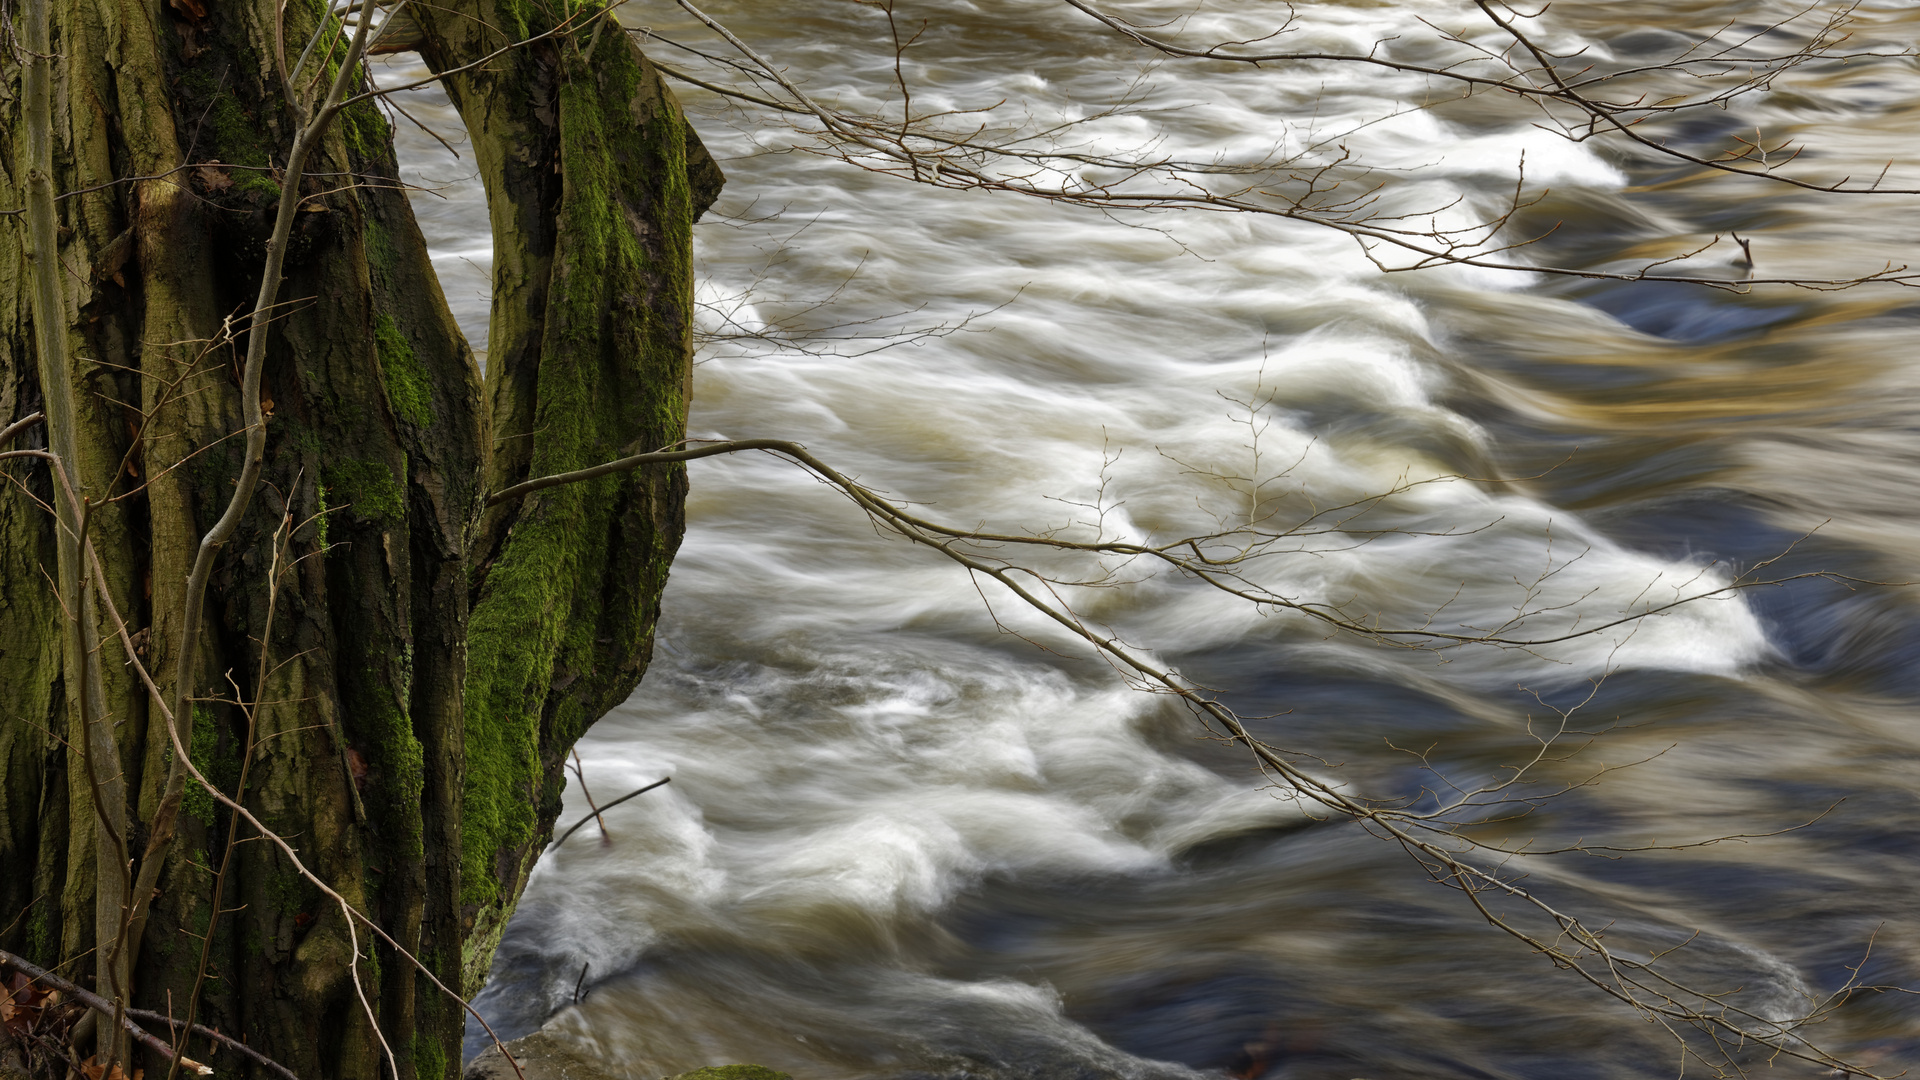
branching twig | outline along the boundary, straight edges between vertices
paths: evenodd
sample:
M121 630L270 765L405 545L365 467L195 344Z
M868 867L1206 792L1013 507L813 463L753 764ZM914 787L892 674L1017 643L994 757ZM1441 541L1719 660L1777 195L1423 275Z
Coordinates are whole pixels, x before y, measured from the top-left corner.
M202 1076L212 1075L214 1071L211 1067L176 1054L171 1046L136 1025L124 1004L109 1001L86 989L8 952L0 951L0 967L12 968L77 1000L108 1021L116 1021L132 1039L144 1048L179 1066L183 1066Z

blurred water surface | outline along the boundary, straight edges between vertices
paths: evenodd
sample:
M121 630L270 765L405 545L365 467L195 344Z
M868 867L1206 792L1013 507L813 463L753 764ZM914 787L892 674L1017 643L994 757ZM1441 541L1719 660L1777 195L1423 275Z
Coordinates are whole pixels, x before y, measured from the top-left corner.
M749 1059L813 1080L897 1077L1648 1078L1682 1071L1675 1038L1491 930L1402 852L1351 824L1310 818L1166 699L1136 692L986 583L872 529L847 501L779 461L748 457L695 462L689 533L672 575L654 664L640 690L580 744L589 786L603 800L666 774L674 783L609 813L610 845L585 830L539 866L479 1003L505 1035L549 1022L633 1078ZM1422 480L1353 530L1311 541L1262 572L1272 588L1396 620L1487 627L1532 603L1535 629L1587 627L1786 554L1769 572L1920 580L1920 318L1906 289L1726 291L1450 269L1386 276L1338 234L1287 221L1202 213L1113 216L1010 196L933 191L805 152L807 139L699 89L679 92L730 184L698 236L704 328L692 426L699 436L795 438L848 473L957 524L1163 538L1208 531L1259 504L1284 519ZM1222 693L1270 742L1311 753L1353 790L1406 797L1499 779L1568 708L1584 730L1539 777L1573 789L1497 830L1514 844L1681 844L1727 834L1775 834L1701 848L1534 860L1528 885L1611 931L1621 950L1672 949L1673 971L1765 1015L1791 1016L1852 980L1920 987L1919 593L1810 578L1688 605L1656 618L1538 650L1387 651L1251 608L1180 578L1129 567L1124 588L1068 591L1076 608ZM1155 62L1064 6L1039 0L902 0L902 24L928 27L901 69L922 109L998 107L1109 153L1146 146L1200 160L1334 141L1380 167L1389 205L1495 213L1524 151L1529 185L1551 189L1515 226L1554 233L1519 258L1601 269L1680 254L1732 229L1751 238L1761 272L1846 275L1904 263L1920 246L1916 197L1832 197L1685 168L1644 151L1558 139L1516 98L1452 101L1424 79L1357 67L1259 68ZM1810 175L1920 177L1913 61L1869 59L1805 67L1779 89L1660 129L1677 144L1712 154L1742 136L1805 137ZM885 20L870 6L721 2L711 9L823 101L880 111L898 102ZM1588 1L1550 11L1553 47L1620 67L1669 57L1694 37L1789 16L1787 3ZM401 147L456 315L483 342L490 258L482 193L464 162L402 123ZM1477 24L1465 4L1301 4L1299 41L1353 49ZM1920 1000L1874 993L1839 1008L1808 1037L1887 1073L1920 1064ZM1288 9L1254 2L1192 15L1194 37L1254 37ZM1901 47L1920 27L1913 7L1864 7L1848 48ZM635 0L628 23L698 39L677 7ZM458 119L429 91L405 106L458 141ZM1726 241L1685 265L1735 277Z

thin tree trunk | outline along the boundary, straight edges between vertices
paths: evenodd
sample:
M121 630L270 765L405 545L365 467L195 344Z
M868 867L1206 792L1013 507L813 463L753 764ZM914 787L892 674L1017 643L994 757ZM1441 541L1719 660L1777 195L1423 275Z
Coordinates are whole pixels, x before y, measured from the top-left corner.
M487 193L495 243L495 282L487 378L494 435L489 490L681 441L690 382L691 225L717 195L722 178L655 70L616 22L575 15L578 31L459 70L511 44L553 31L552 15L509 0L457 0L415 9L429 66L454 73L443 81L465 122ZM586 727L633 692L646 668L666 570L683 532L684 467L673 465L553 490L486 513L473 550L479 566L468 665L461 916L466 936L464 984L477 990L518 895L560 809L564 756Z
M56 196L53 174L53 51L49 0L28 0L22 21L25 68L21 80L26 139L24 201L32 284L30 306L36 369L46 413L46 425L60 473L53 486L58 598L62 609L63 685L75 690L69 710L69 746L78 746L92 824L94 919L96 985L123 1000L128 988L129 963L119 929L128 902L126 781L110 726L99 656L95 601L80 557L91 516L88 462L81 452L69 349L65 273L60 261ZM128 1043L119 1025L99 1024L99 1052L106 1057L123 1057Z

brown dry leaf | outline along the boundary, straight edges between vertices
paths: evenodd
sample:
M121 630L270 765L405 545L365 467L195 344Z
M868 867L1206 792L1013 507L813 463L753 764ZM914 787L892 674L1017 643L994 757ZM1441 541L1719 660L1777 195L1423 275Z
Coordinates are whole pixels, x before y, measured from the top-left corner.
M233 180L226 171L217 167L220 163L216 161L196 167L195 172L203 187L211 193L223 192L233 186ZM177 5L180 0L173 0Z
M197 22L205 19L208 14L208 7L200 0L169 0L169 6L179 13Z
M14 1035L26 1034L37 1024L45 1008L58 1001L57 994L36 988L26 976L16 972L4 984L6 993L0 996L0 1025Z
M104 1080L117 1080L129 1080L120 1063L116 1062L109 1073L96 1054L81 1064L81 1071L88 1080ZM130 1080L143 1080L144 1069L136 1068Z

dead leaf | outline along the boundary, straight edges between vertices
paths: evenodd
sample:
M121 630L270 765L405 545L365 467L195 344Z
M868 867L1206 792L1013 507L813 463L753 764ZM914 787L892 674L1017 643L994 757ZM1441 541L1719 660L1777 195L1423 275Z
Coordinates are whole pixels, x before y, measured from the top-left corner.
M196 167L195 172L203 187L211 193L219 193L231 188L234 182L228 172L217 167L220 163L215 161ZM171 0L177 5L181 0Z
M196 22L204 20L208 14L208 7L200 0L169 0L169 6L182 15Z
M6 994L0 998L0 1025L13 1035L22 1035L32 1030L37 1024L44 1010L58 1001L58 994L39 988L23 974L16 972L5 981Z
M105 1073L104 1080L129 1080L120 1063L116 1061L109 1074L97 1054L81 1064L81 1070L88 1080L102 1080ZM143 1068L135 1068L130 1080L143 1080L144 1074ZM182 1065L192 1065L189 1061L183 1058Z

